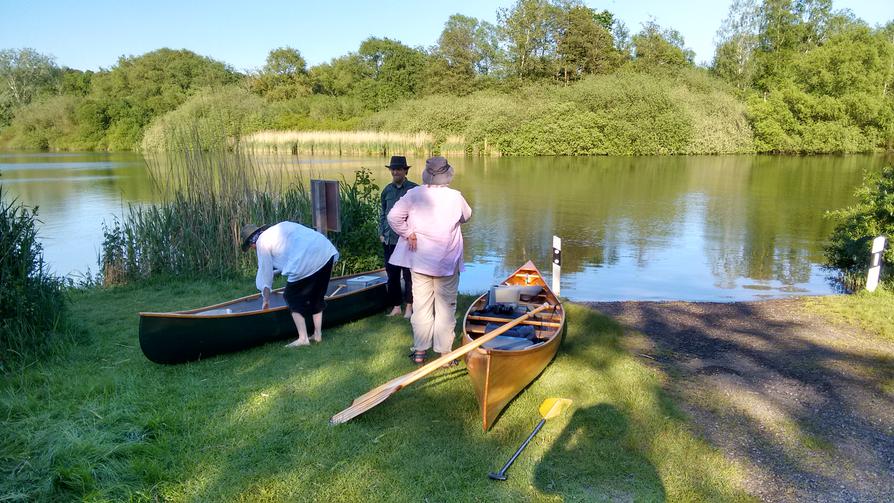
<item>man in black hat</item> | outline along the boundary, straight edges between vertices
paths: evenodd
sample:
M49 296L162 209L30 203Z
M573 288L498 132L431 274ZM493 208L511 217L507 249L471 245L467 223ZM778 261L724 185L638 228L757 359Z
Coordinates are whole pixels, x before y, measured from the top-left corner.
M387 215L397 201L412 188L417 187L416 183L409 181L407 177L409 166L404 156L392 156L388 166L392 175L392 182L383 188L381 199L381 210L379 231L384 250L384 258L386 271L388 276L387 293L391 310L386 316L400 315L402 302L406 303L405 318L410 318L412 314L412 283L410 269L389 264L389 260L396 247L399 236L392 230L387 221ZM401 292L401 275L404 281L404 288Z

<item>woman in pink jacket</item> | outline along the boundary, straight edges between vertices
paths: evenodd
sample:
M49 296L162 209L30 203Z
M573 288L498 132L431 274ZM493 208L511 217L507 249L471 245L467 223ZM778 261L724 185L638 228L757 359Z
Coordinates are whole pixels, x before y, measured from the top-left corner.
M455 316L459 275L463 267L463 240L460 225L470 219L472 211L460 192L449 187L455 172L444 157L434 157L427 160L422 176L423 185L411 189L396 203L387 216L388 224L400 237L389 263L410 269L412 274L413 310L411 320L414 336L413 359L416 364L423 364L428 348L445 355L451 351L455 335Z

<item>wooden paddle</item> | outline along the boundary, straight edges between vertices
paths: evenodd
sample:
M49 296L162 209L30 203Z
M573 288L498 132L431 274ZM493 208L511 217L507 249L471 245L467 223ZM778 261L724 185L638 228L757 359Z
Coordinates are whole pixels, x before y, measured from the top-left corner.
M347 284L339 284L335 290L330 294L325 297L326 299L330 298L334 296L343 289L347 287Z
M554 418L564 412L572 403L571 399L557 398L548 398L539 406L539 411L542 418L533 431L501 469L499 472L492 472L488 474L490 479L503 481L507 480L506 472L529 443L542 427L548 419Z
M542 305L494 330L451 352L438 358L414 371L391 380L375 388L355 399L349 407L333 416L330 420L331 425L342 424L367 411L381 403L396 392L438 369L443 365L470 352L476 348L498 336L550 306L549 302Z

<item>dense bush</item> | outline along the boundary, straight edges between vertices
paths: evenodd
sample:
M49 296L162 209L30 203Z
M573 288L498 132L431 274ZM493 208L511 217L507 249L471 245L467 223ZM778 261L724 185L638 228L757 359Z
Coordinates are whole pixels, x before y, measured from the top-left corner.
M438 138L456 135L465 137L469 152L493 151L505 155L622 155L750 152L752 148L751 132L744 114L745 110L726 85L696 69L678 69L659 73L647 73L628 70L609 75L591 76L569 86L556 86L552 84L531 85L507 94L485 91L460 98L440 96L408 101L390 110L376 114L365 121L364 126L381 130L411 132L430 131Z
M178 143L187 132L197 135L197 141L207 149L220 149L227 146L228 139L269 127L265 114L267 104L262 98L238 86L230 86L213 90L208 90L201 92L189 99L180 107L157 118L146 131L141 144L143 151L175 151L182 147Z
M49 272L43 259L42 248L36 236L37 208L31 210L13 200L7 201L0 185L0 370L11 363L48 346L60 325L66 306L63 281Z
M840 271L851 284L862 281L867 270L870 250L872 240L878 236L887 236L889 240L894 239L894 167L886 167L879 173L874 172L867 175L863 185L856 190L857 202L854 206L829 214L840 222L833 232L830 243L826 250L828 265ZM883 257L888 266L882 268L882 280L894 278L894 246L890 242Z

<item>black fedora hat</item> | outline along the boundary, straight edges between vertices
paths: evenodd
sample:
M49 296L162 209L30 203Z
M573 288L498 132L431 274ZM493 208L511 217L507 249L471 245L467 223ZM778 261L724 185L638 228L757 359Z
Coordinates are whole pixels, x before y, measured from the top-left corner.
M407 165L406 156L392 156L390 162L386 167L393 169L407 169L412 166Z

